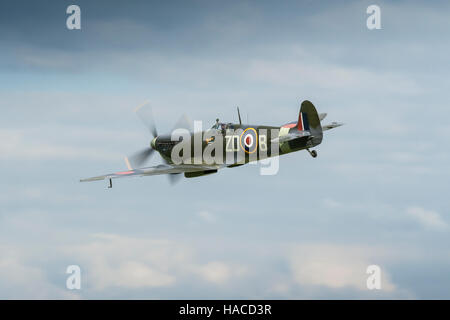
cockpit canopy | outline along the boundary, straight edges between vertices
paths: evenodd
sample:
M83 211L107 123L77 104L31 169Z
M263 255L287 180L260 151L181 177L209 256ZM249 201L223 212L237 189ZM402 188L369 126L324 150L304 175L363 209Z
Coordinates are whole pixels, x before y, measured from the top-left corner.
M221 130L234 129L234 125L231 123L225 123L217 122L210 128L212 129Z

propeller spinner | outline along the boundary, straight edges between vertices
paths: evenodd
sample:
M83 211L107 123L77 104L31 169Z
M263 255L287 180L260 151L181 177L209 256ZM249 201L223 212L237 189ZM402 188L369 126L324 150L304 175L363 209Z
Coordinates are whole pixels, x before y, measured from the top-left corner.
M157 151L156 142L158 134L154 120L152 109L150 106L149 102L145 102L145 103L136 108L135 111L138 116L143 123L148 129L152 137L152 139L150 143L150 147L145 148L131 155L128 159L132 167L136 168L140 167L151 158L155 151ZM186 115L182 115L174 127L173 130L180 128L189 129L187 130L192 131L192 124ZM171 174L168 176L171 184L175 184L181 178L181 174L175 173L177 174ZM165 162L167 161L163 159Z

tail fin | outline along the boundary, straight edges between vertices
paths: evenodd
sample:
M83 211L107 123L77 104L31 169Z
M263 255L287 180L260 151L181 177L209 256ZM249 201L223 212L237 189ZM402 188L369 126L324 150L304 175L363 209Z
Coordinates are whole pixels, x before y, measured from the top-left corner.
M310 101L306 100L302 102L301 107L299 114L298 125L298 130L302 131L303 130L307 130L322 131L320 120L319 116L314 106Z
M316 109L310 101L306 100L302 102L299 115L298 126L298 130L309 130L314 138L315 143L321 143L323 134L320 119Z

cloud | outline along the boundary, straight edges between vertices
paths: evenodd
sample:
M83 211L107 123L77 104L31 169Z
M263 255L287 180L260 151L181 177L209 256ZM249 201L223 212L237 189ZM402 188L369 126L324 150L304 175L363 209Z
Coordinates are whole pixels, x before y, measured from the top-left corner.
M444 221L439 213L419 207L413 206L415 207L410 207L406 209L407 215L411 217L424 227L436 230L444 230L448 229L448 224Z
M204 210L197 213L197 216L203 220L209 223L211 223L215 222L217 218L216 217L214 214L208 211L207 211Z
M0 250L2 253L0 257L0 277L1 281L0 292L0 298L5 299L78 299L81 297L75 292L68 291L62 283L60 287L51 283L47 277L45 271L29 262L25 261L22 250L8 246L0 246Z
M214 283L222 284L228 280L231 274L231 271L229 267L225 264L221 262L217 262L215 261L207 264L199 268L199 273L207 280Z
M326 208L333 209L342 208L343 206L344 205L340 202L330 198L327 198L323 199L323 204Z
M176 272L180 265L190 264L191 258L191 252L186 246L163 240L156 240L144 238L135 238L112 234L94 234L91 242L71 248L69 251L75 254L75 261L85 268L89 275L89 285L96 290L103 290L110 287L132 288L169 286L175 283L177 279Z
M335 289L350 288L361 290L367 290L366 283L367 276L366 271L367 267L372 264L377 264L377 261L381 261L379 249L368 247L352 245L346 246L342 245L320 244L313 244L311 245L299 245L294 248L290 256L290 265L294 280L298 285L305 286L322 286ZM389 292L395 291L396 287L390 280L389 274L382 266L382 290Z
M226 283L231 279L237 276L241 276L245 274L246 268L238 266L227 264L223 262L219 261L212 261L198 268L198 272L202 278L212 283L221 285Z
M295 87L302 86L310 86L314 88L346 90L356 91L391 93L411 95L416 95L423 91L421 87L411 79L400 74L396 74L391 72L381 72L360 67L347 67L320 61L311 63L312 57L302 57L301 61L309 61L307 63L296 60L287 61L271 60L257 60L251 61L246 71L249 78L255 81L263 81L274 85L291 86Z
M18 5L14 13L3 9L2 30L6 38L1 66L2 100L2 128L0 132L0 160L4 161L0 243L14 243L14 250L23 248L23 257L0 253L1 297L65 297L64 280L52 283L52 274L68 261L79 264L87 278L82 297L120 297L162 295L168 298L187 297L207 291L208 297L257 297L272 289L267 297L365 297L366 265L378 264L382 267L384 286L397 296L399 288L409 288L425 299L431 291L441 298L448 296L448 281L434 282L431 273L417 271L432 260L433 270L448 269L448 234L429 234L425 228L410 228L412 222L433 230L448 229L445 215L421 208L409 210L411 197L446 210L445 184L449 151L442 147L450 135L446 119L448 44L440 40L448 31L447 5L437 4L428 9L425 4L382 5L383 31L367 31L365 4L337 5L298 2L278 8L276 4L219 4L188 5L182 10L146 4L103 10L84 8L94 14L80 33L66 31L59 8L39 5L27 15ZM346 127L328 132L315 161L305 153L288 154L281 160L286 166L278 175L266 179L252 173L251 167L230 170L219 175L185 181L170 190L161 182L164 177L122 181L106 192L101 185L78 183L78 178L108 172L124 166L122 157L150 143L148 134L131 111L147 98L152 100L159 132L167 131L182 112L213 122L216 117L237 121L234 106L238 104L254 123L280 124L297 116L299 99L311 99L321 112L330 112L327 121L345 121ZM394 267L384 255L392 249L402 252ZM232 199L238 209L220 213ZM286 243L303 243L285 255ZM43 160L68 160L48 165ZM36 24L36 16L50 18ZM397 249L408 238L405 250ZM16 159L32 159L25 165ZM372 245L357 245L366 240ZM335 245L342 240L349 245Z
M102 160L108 161L113 158L118 158L122 155L116 153L99 150L98 148L80 147L68 144L66 145L51 143L41 140L37 137L32 135L26 135L24 130L14 129L2 129L0 132L0 159L5 160L44 160L67 159L79 159Z
M207 262L199 261L194 252L188 245L172 241L146 238L137 238L111 234L95 234L89 243L71 248L67 251L76 255L72 258L88 271L89 286L98 291L113 287L130 288L170 287L181 281L185 281L193 276L198 276L198 279L217 285L222 285L244 274L246 270L243 266L215 260Z
M172 275L163 272L138 261L121 261L116 264L108 262L107 260L99 258L94 261L92 265L88 270L91 279L96 290L100 290L111 287L130 288L134 289L139 288L170 286L175 283L176 278Z

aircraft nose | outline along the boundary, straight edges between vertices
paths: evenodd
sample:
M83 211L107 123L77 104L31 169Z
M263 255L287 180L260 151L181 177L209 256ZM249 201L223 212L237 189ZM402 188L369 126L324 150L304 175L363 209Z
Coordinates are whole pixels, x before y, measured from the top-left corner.
M153 138L150 144L150 145L152 149L156 149L156 145L155 147L156 143L156 139L158 138L154 137L156 138Z

